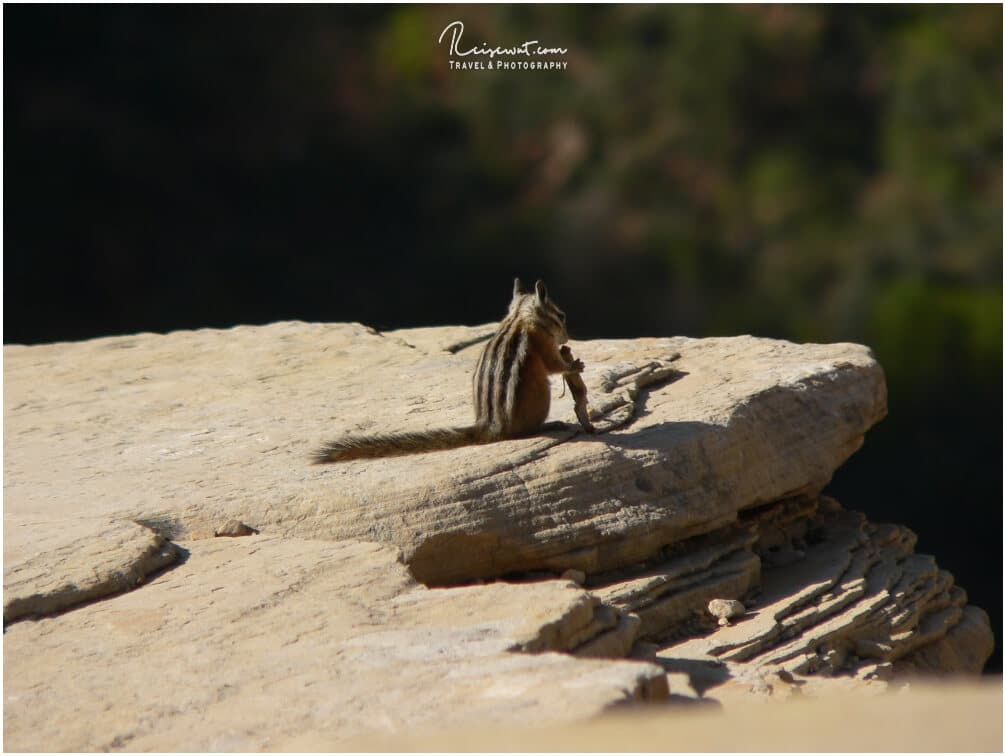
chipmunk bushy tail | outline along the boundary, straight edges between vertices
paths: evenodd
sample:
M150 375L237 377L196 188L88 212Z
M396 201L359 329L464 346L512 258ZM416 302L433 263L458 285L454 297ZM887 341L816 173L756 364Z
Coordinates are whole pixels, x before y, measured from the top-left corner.
M485 433L475 425L466 427L438 429L428 431L348 437L329 443L315 452L312 459L315 464L370 458L398 456L431 451L447 450L486 441Z

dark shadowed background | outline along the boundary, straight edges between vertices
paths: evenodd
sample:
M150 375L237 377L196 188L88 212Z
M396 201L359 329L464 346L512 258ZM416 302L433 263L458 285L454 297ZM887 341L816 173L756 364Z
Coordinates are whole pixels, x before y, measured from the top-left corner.
M492 7L14 6L4 6L4 343L29 343L281 320L360 321L380 328L491 321L506 310L513 275L544 279L569 315L573 338L752 334L804 341L854 341L870 344L887 372L891 413L832 482L830 493L876 520L904 522L989 614L1002 640L1002 6ZM568 48L566 71L452 71L439 32L455 18L465 21L463 47L523 43Z

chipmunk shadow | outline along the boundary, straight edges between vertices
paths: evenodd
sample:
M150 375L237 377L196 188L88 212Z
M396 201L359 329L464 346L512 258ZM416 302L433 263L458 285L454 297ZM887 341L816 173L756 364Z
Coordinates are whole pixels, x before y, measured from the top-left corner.
M576 426L567 425L565 429L551 429L539 435L552 438L562 443L604 443L606 446L629 450L665 450L669 447L688 444L715 432L722 430L722 426L698 421L666 421L633 431L625 431L625 426L592 434L585 433Z
M665 421L632 431L632 427L637 421L651 413L647 406L651 393L689 376L686 371L675 371L672 375L639 389L637 396L629 406L623 405L614 408L596 421L597 433L584 432L578 425L564 423L548 424L539 435L550 437L565 443L602 442L609 446L631 449L660 449L704 436L720 426L698 421ZM616 422L609 427L605 427L612 415L628 411L632 414L621 422Z

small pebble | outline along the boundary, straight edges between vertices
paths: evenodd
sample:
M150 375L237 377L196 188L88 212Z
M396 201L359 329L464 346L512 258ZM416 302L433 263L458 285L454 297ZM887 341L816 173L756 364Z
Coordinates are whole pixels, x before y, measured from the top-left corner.
M738 600L724 599L713 599L708 603L707 612L720 620L720 625L729 624L729 620L735 617L742 616L746 610L744 604Z
M256 534L260 532L236 519L231 519L220 528L214 531L214 536L219 537L238 537Z

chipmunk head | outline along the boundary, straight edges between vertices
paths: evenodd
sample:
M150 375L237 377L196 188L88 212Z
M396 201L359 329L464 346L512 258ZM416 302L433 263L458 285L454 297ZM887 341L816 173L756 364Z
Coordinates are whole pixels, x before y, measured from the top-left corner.
M547 332L553 337L558 344L565 344L568 340L568 334L566 330L566 317L564 312L549 298L546 286L540 279L536 282L533 293L525 290L523 285L519 278L514 278L513 295L510 306L510 313L519 310L522 316L533 321L534 326Z

